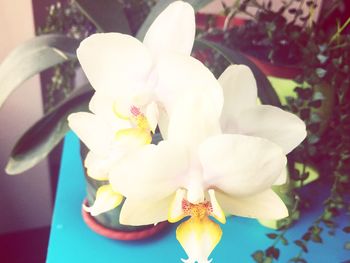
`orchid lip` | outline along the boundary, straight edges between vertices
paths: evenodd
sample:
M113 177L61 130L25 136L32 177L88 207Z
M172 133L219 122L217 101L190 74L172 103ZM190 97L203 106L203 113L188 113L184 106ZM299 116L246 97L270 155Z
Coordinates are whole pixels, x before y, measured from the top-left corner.
M189 216L201 220L210 216L214 217L216 219L220 222L224 224L226 223L226 218L220 206L217 201L215 196L215 192L213 189L209 189L208 192L209 196L209 200L205 200L199 203L194 204L189 201L186 197L187 191L184 189L178 189L178 190L169 211L169 215L168 218L169 222L176 222L187 216Z
M197 204L193 204L188 201L189 200L183 199L182 202L182 208L185 214L186 215L190 215L188 216L199 218L197 219L202 219L205 217L209 216L212 212L213 210L210 202L209 201L205 201L201 203Z
M180 220L184 217L189 216L190 218L179 225L176 231L176 237L186 252L189 257L188 259L182 259L183 262L211 262L208 258L215 247L219 242L222 235L222 231L219 225L208 217L213 217L222 223L226 223L225 216L215 198L215 192L212 188L208 190L209 195L209 199L196 204L191 203L186 197L187 190L183 189L179 189L176 193L173 204L171 206L172 211L169 211L169 222L176 222L176 220Z

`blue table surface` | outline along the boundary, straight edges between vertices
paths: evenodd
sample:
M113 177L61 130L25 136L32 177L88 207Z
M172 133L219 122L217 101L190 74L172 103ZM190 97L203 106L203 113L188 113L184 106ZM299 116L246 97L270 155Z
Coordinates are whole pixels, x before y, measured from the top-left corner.
M181 262L179 258L188 258L175 238L176 225L172 225L169 230L153 238L147 240L130 242L111 240L98 235L86 226L81 216L81 205L85 195L85 184L82 165L79 150L79 141L73 133L68 133L65 140L58 186L46 263L79 262L94 263L92 262L148 263ZM258 249L265 249L274 242L265 235L274 231L260 225L256 220L237 217L229 217L226 224L222 225L223 236L221 241L212 254L213 262L222 263L235 262L239 263L254 262L250 255ZM350 252L344 249L345 240L350 240L350 236L338 229L335 236L330 236L326 233L323 234L323 245L308 242L309 253L305 254L305 259L310 263L339 263L350 259ZM286 262L299 252L299 248L292 241L300 238L310 224L321 213L321 205L314 207L303 214L303 219L294 225L287 233L286 237L290 242L289 246L277 245L282 250L278 262ZM345 217L341 221L345 222Z

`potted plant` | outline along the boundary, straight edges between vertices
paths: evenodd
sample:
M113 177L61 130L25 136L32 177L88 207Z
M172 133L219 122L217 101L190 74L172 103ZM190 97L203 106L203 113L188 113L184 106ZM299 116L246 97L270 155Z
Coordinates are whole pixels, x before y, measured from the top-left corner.
M286 104L286 97L296 97L296 91L293 90L298 84L290 80L297 80L299 75L303 74L303 66L309 55L307 50L312 50L318 43L323 41L324 36L321 32L324 27L324 23L330 14L323 15L322 2L317 4L312 1L290 1L281 5L278 9L272 7L272 2L270 1L266 4L255 1L244 1L241 5L231 7L232 13L237 14L243 13L251 17L245 23L238 27L232 27L223 32L225 45L239 49L263 71L269 78L281 100L284 105ZM323 114L322 119L327 120L333 96L329 89L324 89L324 95L329 103L326 104L321 107L323 111L319 111L318 114ZM334 1L330 8L335 9L340 3ZM304 88L311 86L306 82L299 87ZM318 8L320 14L316 20L315 15ZM257 12L253 13L250 8L255 8Z
M57 102L57 98L53 98L52 93L48 92L49 96L46 105L47 114L29 129L18 142L14 148L6 170L10 174L17 174L32 167L43 158L58 144L65 134L69 130L66 119L69 113L79 110L87 109L88 103L93 93L91 86L87 85L79 89L74 89L74 72L78 65L75 51L81 39L95 32L107 31L130 32L128 21L132 24L136 19L132 15L131 9L137 7L137 3L122 4L112 1L107 4L100 5L84 1L75 2L69 2L67 7L57 3L50 7L47 24L40 31L42 35L31 40L15 50L1 65L1 78L6 85L2 85L4 92L1 99L2 104L7 96L22 82L30 76L49 68L55 67L50 85L47 89L63 90L66 97ZM165 7L167 3L159 3L154 7L143 25L139 28L138 35L141 39L153 20ZM97 189L101 184L89 178L88 195L90 202L95 198ZM22 70L21 66L28 67L20 62L25 57L32 63L28 71ZM6 73L14 68L18 69L12 75ZM104 8L104 14L109 10L108 15L101 15L100 8ZM146 3L147 10L156 3ZM202 2L197 5L197 9L206 4L206 2ZM109 220L102 217L98 220L105 223ZM38 57L42 58L41 63L36 63ZM106 224L112 229L116 224ZM122 14L129 12L129 19ZM120 16L116 17L114 12L119 12ZM118 211L114 211L113 217L115 217ZM260 72L256 71L258 75L262 76ZM85 215L85 219L92 221ZM117 238L124 238L114 234ZM265 89L269 88L266 82ZM147 16L147 11L143 16ZM42 54L47 51L47 55ZM38 132L42 136L37 136Z
M280 13L289 9L283 8L276 12L270 9L270 5L261 5L254 1L245 1L241 9L245 11L245 3L259 8L253 19L238 27L229 28L221 34L226 34L226 46L233 47L241 46L240 50L246 54L269 78L284 105L291 111L298 114L307 124L308 132L308 138L299 149L290 156L290 160L297 161L291 165L289 170L292 190L297 196L297 203L302 204L304 194L302 188L309 182L314 180L316 174L314 169L317 169L317 185L330 184L331 194L325 202L325 210L314 222L310 228L295 244L300 247L301 252L292 259L293 262L305 262L303 255L309 242L319 243L323 223L333 234L337 227L333 220L340 214L345 214L347 205L345 189L349 183L349 174L346 162L348 154L346 149L340 145L347 145L347 137L344 127L348 125L345 102L348 94L346 86L349 82L349 78L346 74L348 67L344 61L349 61L349 41L348 26L350 19L346 16L340 21L338 17L334 18L333 13L342 13L336 9L347 5L343 1L327 3L327 8L323 9L318 21L311 23L310 17L302 15L300 11L293 9L289 11L296 17L300 16L305 23L305 27L289 23ZM256 251L253 256L257 263L278 258L279 248L275 252L277 242L287 244L285 239L286 228L282 227L280 234L276 236L272 234L270 239L277 239L272 246L264 251ZM284 92L285 84L289 90ZM290 79L281 81L281 77ZM349 231L346 226L343 231ZM207 31L209 35L214 31ZM270 76L280 77L278 79Z
M284 3L278 8L274 7L271 1L262 2L256 1L242 1L229 6L224 6L226 17L225 26L209 23L202 35L204 38L216 41L223 41L228 48L238 48L243 53L266 74L284 106L295 112L299 112L302 119L309 123L309 136L312 149L321 134L325 131L330 119L335 96L331 81L326 79L324 65L326 64L324 50L333 41L335 36L340 34L346 27L347 22L345 20L337 32L335 27L326 24L333 11L343 3L340 2L327 3L327 8L317 5L312 1L291 1ZM302 158L290 158L295 160L289 173L295 178L302 174L308 174L307 179L303 180L302 186L316 180L320 175L313 159L301 153ZM200 53L199 57L216 63L217 67L225 63L224 59L206 52ZM238 26L228 26L237 16L242 14L246 15L246 21ZM317 8L321 10L315 23L315 11ZM292 188L300 187L300 183L291 182ZM293 170L299 175L295 177ZM304 166L307 159L308 166ZM280 189L285 193L287 189ZM295 207L291 202L291 208ZM289 196L285 198L292 200ZM327 60L332 59L327 56Z
M13 151L12 156L7 168L8 172L14 174L18 173L33 166L48 154L53 147L60 141L68 130L67 117L72 112L89 110L87 105L92 95L91 87L70 93L66 100L60 103L50 111L29 130L24 135L17 144ZM75 51L81 41L62 35L47 35L36 38L13 53L0 67L0 79L7 77L9 66L15 63L13 57L17 57L19 62L23 56L28 56L32 64L30 72L15 71L15 82L10 75L7 86L3 89L8 92L3 93L0 103L4 101L11 91L20 83L30 76L60 63L70 61L77 61ZM79 9L99 32L107 31L130 32L125 21L129 20L124 16L125 6L119 1L109 1L104 5L94 2L79 0L77 4ZM196 48L204 47L209 48L224 57L230 63L246 64L250 66L257 81L259 97L263 103L280 106L278 99L267 79L256 66L234 49L229 49L219 44L198 38L195 44ZM347 159L346 155L340 158L333 150L332 155L333 160L332 167L337 167L337 181L335 189L336 192L347 183L348 175L344 175ZM158 14L172 1L160 1L154 5L146 19L137 32L136 36L142 40L150 25ZM315 116L306 113L298 100L291 100L289 104L291 111L298 113L307 121L308 129L315 129ZM295 179L302 187L307 177L307 171L302 168L300 173L291 168ZM51 58L46 57L39 66L36 62L38 56L43 56L40 50L33 50L33 46L37 47L39 44L50 52ZM303 153L317 152L314 147L304 146L298 150ZM334 68L334 72L345 72L344 63L337 63L338 68ZM210 1L192 1L196 9ZM308 141L314 141L316 146L326 146L319 144L320 140L316 140L312 137L308 137ZM345 90L343 85L341 91L339 89L339 99L343 98ZM329 207L333 213L335 203L330 198ZM316 105L323 98L318 95L313 99ZM318 149L322 149L324 154L321 158L327 158L327 147ZM338 109L343 112L344 104L342 100ZM335 143L336 135L331 135L331 143ZM324 220L329 220L333 216L328 214ZM91 201L96 197L93 189ZM271 251L265 255L271 258ZM334 133L328 130L326 134ZM119 16L114 15L118 10ZM14 66L21 66L18 62ZM341 79L338 74L337 81ZM305 99L303 103L308 103ZM39 132L41 136L36 136ZM345 112L342 116L346 117ZM304 99L301 95L300 99Z

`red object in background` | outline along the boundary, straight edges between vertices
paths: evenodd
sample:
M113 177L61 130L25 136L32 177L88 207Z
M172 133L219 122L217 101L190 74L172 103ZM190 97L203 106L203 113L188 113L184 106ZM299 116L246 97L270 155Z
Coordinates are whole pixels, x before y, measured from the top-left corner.
M200 13L196 13L196 24L199 29L203 29L203 30L207 29L209 19L213 19L211 25L215 28L219 29L223 29L225 23L226 17L227 16L221 15L212 15ZM232 19L231 19L230 23L227 28L233 28L231 27L243 25L246 21L245 19L236 18Z
M275 65L269 62L266 62L255 57L248 55L244 53L245 56L250 60L267 76L271 76L281 78L289 79L293 79L302 72L302 69L298 67L293 66L279 65Z
M302 69L298 67L294 66L280 65L276 65L247 54L245 53L241 53L244 55L251 61L267 76L271 76L281 78L289 79L293 79L301 73ZM222 15L211 15L200 13L196 13L196 23L198 28L204 30L208 30L208 20L211 19L211 27L218 29L223 29L226 20L226 16ZM228 28L230 28L243 25L248 20L244 19L235 18L230 21ZM209 60L208 55L205 51L203 52L198 51L194 54L196 58L203 62ZM205 38L211 41L218 42L218 43L223 41L223 34L217 34L213 35L207 36Z
M162 222L157 224L152 227L138 231L131 231L129 232L112 229L105 227L97 222L92 216L83 209L82 210L82 216L84 221L88 226L91 229L98 234L111 239L128 241L145 239L155 235L165 229L170 224L167 222ZM86 204L87 202L85 199L84 203Z

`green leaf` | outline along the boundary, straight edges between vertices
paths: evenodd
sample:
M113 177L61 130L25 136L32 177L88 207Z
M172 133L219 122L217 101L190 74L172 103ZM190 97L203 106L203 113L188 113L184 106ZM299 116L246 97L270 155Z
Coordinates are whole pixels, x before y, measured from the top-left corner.
M268 257L264 259L263 263L272 263L273 261L274 260L270 257Z
M289 243L287 239L284 237L282 235L280 239L283 245L287 246Z
M322 78L326 75L327 71L325 69L321 68L316 68L316 73L319 78Z
M252 256L256 263L262 263L264 258L264 255L263 251L260 250L255 252L250 256Z
M304 240L305 241L309 241L311 236L311 234L312 233L308 232L306 233L302 236L303 241Z
M279 249L274 247L275 246L271 246L267 249L266 249L265 253L267 256L268 257L273 258L277 260L279 257L280 253Z
M323 230L324 229L316 225L315 226L311 226L309 229L310 232L311 230L312 234L316 235L321 233Z
M323 92L317 91L313 94L312 100L324 100L325 98L323 94L321 93Z
M130 29L127 18L126 18L121 1L115 0L74 0L80 10L96 27L99 31L104 32L118 32L123 33L130 34Z
M307 140L310 144L314 144L320 141L320 137L318 135L314 134L310 134L307 138Z
M307 261L305 259L297 257L291 259L287 262L303 263L307 263Z
M350 250L350 242L346 242L344 245L344 249L349 250Z
M318 114L314 112L311 112L310 119L311 123L318 123L322 121L322 120Z
M51 67L66 61L76 58L76 50L79 44L79 41L62 35L54 34L45 35L36 37L24 43L13 50L4 60L0 66L0 107L11 93L21 84L26 80L36 74Z
M212 49L222 55L226 60L232 64L243 64L248 66L252 71L255 77L257 83L258 89L258 93L259 97L264 104L268 104L276 106L281 108L281 104L277 95L275 91L272 87L269 81L266 77L256 65L248 59L240 52L231 48L230 49L219 44L214 42L201 39L197 39L195 42L195 47L200 48L208 48Z
M79 111L86 111L88 107L88 103L91 98L93 92L91 89L87 90L86 88L81 88L68 99L60 104L54 109L37 122L28 130L24 134L19 140L12 151L10 159L6 167L6 172L11 175L20 173L34 166L49 154L49 152L56 146L69 130L67 120L68 114Z
M158 15L170 4L176 0L161 0L163 1L158 1L156 5L154 6L144 22L141 26L136 35L137 38L142 41L144 38L149 28ZM190 3L193 7L195 11L196 11L200 9L205 6L213 0L187 0L186 2Z
M270 233L266 234L268 238L272 239L276 239L277 235L278 234L273 233Z
M350 233L350 226L347 226L343 228L343 231L346 233Z
M324 64L328 59L328 57L322 54L318 54L317 57L317 59L321 62L319 63Z
M323 241L319 234L315 234L317 235L313 235L311 236L311 240L316 243L322 243Z
M300 240L297 240L293 242L298 246L306 253L308 252L308 250L306 244Z
M327 49L327 45L325 44L321 45L319 45L319 49L321 53L325 51Z

